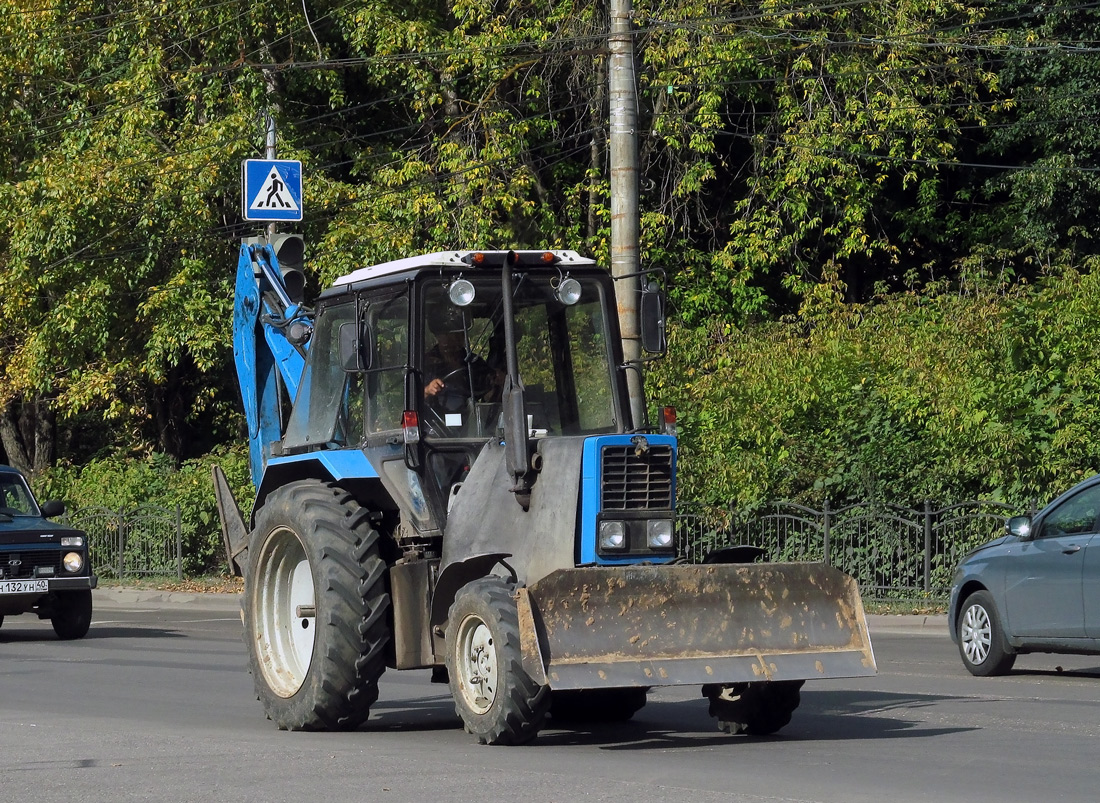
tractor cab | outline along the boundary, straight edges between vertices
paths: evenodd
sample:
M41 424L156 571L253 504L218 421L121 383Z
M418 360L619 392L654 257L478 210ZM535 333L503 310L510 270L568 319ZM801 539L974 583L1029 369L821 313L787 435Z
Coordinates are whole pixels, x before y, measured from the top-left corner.
M422 511L418 531L441 529L447 505L489 440L523 442L515 444L516 475L525 474L533 449L527 442L545 438L621 433L630 429L612 281L606 271L571 251L545 252L448 252L381 264L344 276L318 298L303 374L280 448L282 455L345 449L363 451L396 498L409 498L408 510Z

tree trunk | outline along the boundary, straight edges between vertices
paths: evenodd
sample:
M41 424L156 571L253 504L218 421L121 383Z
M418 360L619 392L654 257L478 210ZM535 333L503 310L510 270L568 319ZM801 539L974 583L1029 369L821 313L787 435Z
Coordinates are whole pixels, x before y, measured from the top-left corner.
M5 405L0 415L0 439L9 464L32 476L37 472L52 466L56 456L56 416L49 399L39 398L29 402L17 397Z

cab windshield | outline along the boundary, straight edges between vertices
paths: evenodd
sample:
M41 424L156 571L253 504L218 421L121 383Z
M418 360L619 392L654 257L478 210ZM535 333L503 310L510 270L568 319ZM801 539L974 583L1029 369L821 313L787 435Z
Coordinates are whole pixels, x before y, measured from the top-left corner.
M580 280L580 299L571 304L563 303L556 292L562 276L555 273L526 273L515 278L513 306L518 369L524 386L529 428L533 436L594 434L617 431L618 424L603 287L595 280ZM473 284L473 300L463 307L453 303L448 294L449 278L429 285L423 295L420 367L422 378L421 418L428 438L480 438L495 435L500 428L500 404L506 371L505 331L500 280L497 276L466 278Z

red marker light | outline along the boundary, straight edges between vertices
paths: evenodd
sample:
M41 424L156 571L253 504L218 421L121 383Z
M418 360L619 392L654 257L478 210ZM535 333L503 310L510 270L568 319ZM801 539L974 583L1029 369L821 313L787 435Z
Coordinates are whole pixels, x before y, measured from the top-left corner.
M403 412L402 421L403 438L405 444L417 444L420 440L420 432L418 419L418 415L416 411L407 410Z
M675 407L670 406L662 407L662 421L665 434L675 436L678 434L677 421L677 412Z

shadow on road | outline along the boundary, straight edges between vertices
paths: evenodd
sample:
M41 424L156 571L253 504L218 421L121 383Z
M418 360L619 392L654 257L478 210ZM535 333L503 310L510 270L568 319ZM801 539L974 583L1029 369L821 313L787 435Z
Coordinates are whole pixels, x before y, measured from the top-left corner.
M371 718L357 730L365 732L414 732L440 730L462 729L462 723L456 714L454 704L450 696L446 694L422 699L388 701L381 699L371 706Z
M549 718L538 738L539 745L586 746L604 750L683 749L756 742L796 742L926 738L978 730L971 727L925 727L920 711L940 704L972 700L953 696L844 691L840 692L803 692L803 705L795 712L791 724L776 734L768 737L732 736L720 733L714 720L708 715L705 701L652 701L628 722L599 724L559 723ZM372 708L371 719L358 730L368 732L407 732L462 729L449 695L437 695L429 699L392 701L379 700Z
M1100 678L1100 667L1077 667L1067 670L1056 664L1053 669L1043 669L1015 668L1003 677L1021 679L1033 677L1044 678L1058 678L1087 679L1094 680Z
M72 643L110 639L129 639L186 638L187 634L177 630L151 627L111 626L113 625L99 626L93 625L85 637ZM60 642L47 621L41 626L36 628L23 627L18 629L6 627L0 630L0 644L13 643Z

